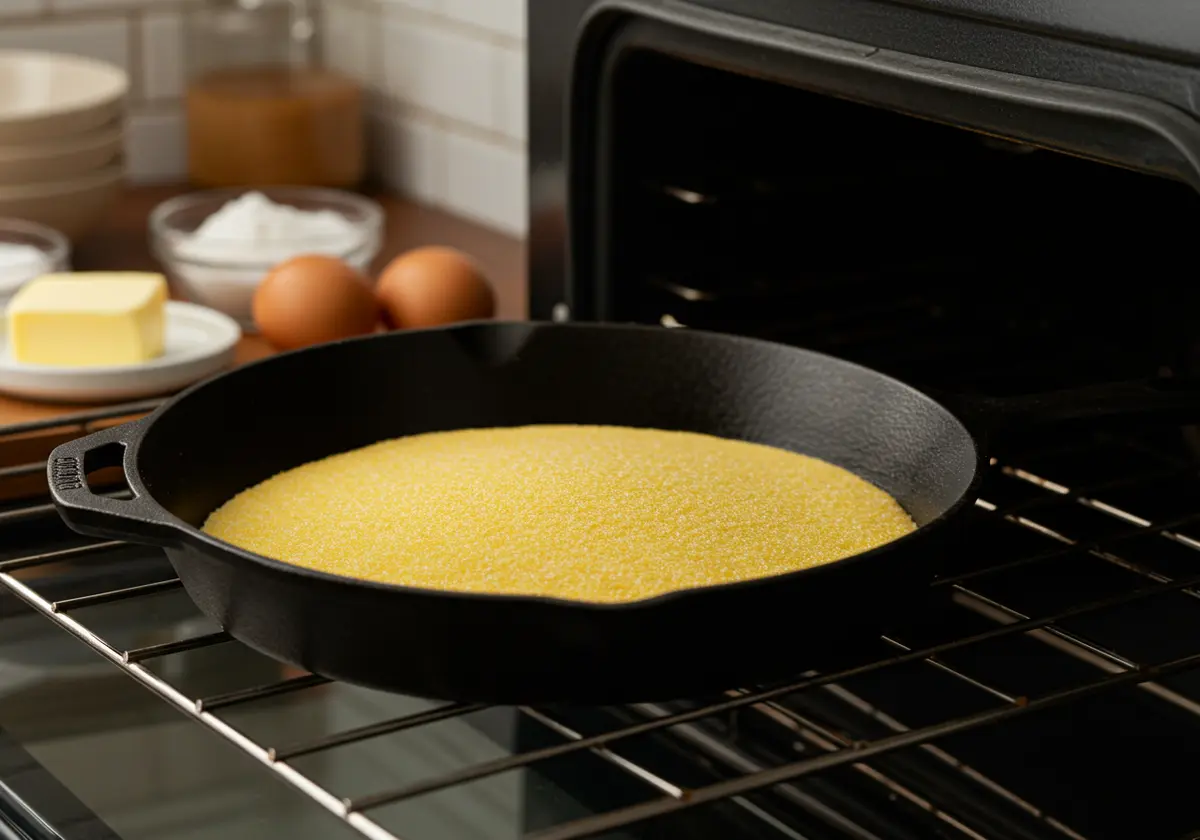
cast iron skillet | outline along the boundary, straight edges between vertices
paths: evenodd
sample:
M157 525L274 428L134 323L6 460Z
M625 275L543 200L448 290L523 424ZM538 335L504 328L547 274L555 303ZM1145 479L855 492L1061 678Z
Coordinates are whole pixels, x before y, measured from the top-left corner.
M171 400L147 418L58 446L47 467L54 500L67 524L81 533L162 546L195 604L237 638L271 656L329 677L428 697L498 703L635 701L667 698L771 680L820 666L843 647L878 630L881 621L928 585L954 515L971 502L980 471L983 434L999 422L1051 421L1096 414L1190 411L1194 419L1198 396L1136 385L995 403L958 413L895 379L837 358L769 342L695 331L621 325L486 323L367 337L279 355L210 379ZM764 443L820 457L869 479L897 499L921 528L886 546L824 566L762 580L682 591L627 605L599 605L546 598L462 594L368 583L290 566L228 545L198 530L208 513L240 491L286 468L388 438L435 430L535 423L586 423L687 430ZM121 464L135 497L124 502L88 491L86 471Z

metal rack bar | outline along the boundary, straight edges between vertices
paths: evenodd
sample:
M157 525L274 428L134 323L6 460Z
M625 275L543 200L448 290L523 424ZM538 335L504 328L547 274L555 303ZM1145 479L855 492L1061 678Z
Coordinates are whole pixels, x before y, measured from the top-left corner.
M1035 553L999 565L981 569L975 569L939 577L932 584L933 588L946 587L969 580L1044 562L1084 551L1087 547L1080 545L1069 546ZM994 512L996 507L983 500L976 500L977 507Z
M122 659L125 664L130 664L190 651L232 641L232 637L223 631L217 631L212 633L180 640L127 650L123 652Z
M741 773L753 773L765 769L761 763L750 759L718 738L711 735L695 724L683 724L676 731L681 739ZM830 824L844 830L852 836L864 836L863 829L840 813L794 785L785 784L776 787L774 791ZM637 704L636 708L650 715L665 716L670 713L656 704ZM757 806L746 797L730 797L731 801L748 810L757 811ZM905 795L893 789L890 781L882 778L874 779L899 795ZM804 737L800 733L789 727L790 735ZM987 840L976 835L969 835L970 840ZM803 840L798 834L790 833L785 835ZM877 835L870 833L864 835L878 840ZM758 711L764 709L765 704L753 708Z
M1116 674L1141 667L1127 659L1090 642L1083 641L1073 634L1054 633L1048 632L1052 627L1030 632L1030 636L1073 657L1109 674ZM1140 683L1139 688L1191 714L1200 716L1200 703L1154 681ZM991 600L972 604L968 607L998 623L1004 623L1020 620L1020 613Z
M452 703L424 711L344 731L311 741L283 748L269 748L268 753L272 760L282 761L323 751L377 737L419 727L469 714L487 708L485 704L474 704Z
M1018 703L1020 698L1015 697L978 679L972 677L952 667L935 656L924 657L924 663L976 688L1003 702L1010 703ZM911 652L912 648L900 641L885 635L880 637L885 643L905 652Z
M249 702L273 697L329 683L330 679L312 674L308 674L269 684L261 685L197 699L194 702L197 711L213 711Z
M1087 840L1072 829L934 744L927 743L919 746L921 750L948 767L977 783L1072 840ZM753 707L799 734L808 734L808 740L830 752L840 747L853 747L854 741L839 733L821 725L788 707L773 702ZM840 685L830 685L825 689L847 704L882 724L893 732L907 732L911 729ZM914 803L914 794L870 765L859 762L852 766ZM974 837L979 836L946 813L947 821L957 829ZM938 811L929 801L925 805L942 820L944 812ZM819 744L820 739L834 743Z
M1053 637L1080 651L1106 663L1106 667L1122 671L1138 668L1139 664L1094 642L1087 640L1078 634L1067 631L1053 625L1049 625L1036 631ZM964 588L957 588L954 601L978 613L982 613L984 608L998 612L1005 616L1005 620L997 622L1004 624L1029 618L1025 614L1005 606L994 600L974 591Z
M52 503L45 503L0 512L0 526L23 523L58 516L55 507ZM98 495L113 499L127 499L131 497L129 491L124 490L99 493Z
M176 578L156 582L54 601L51 605L52 610L58 614L70 610L111 603L132 598L156 594L177 589L182 587L182 582Z
M69 560L120 547L125 544L117 541L108 541L48 552L44 552L26 556L0 561L0 573L9 573L19 570Z
M39 519L55 514L55 506L51 503L45 503L0 512L0 526Z
M807 743L828 753L853 746L853 741L809 718L774 702L753 707L778 723L787 727L789 731ZM943 810L933 802L869 764L856 762L851 765L852 769L887 789L891 795L902 798L953 828L971 840L987 840L951 814ZM757 772L765 768L759 767L745 772Z
M1162 536L1173 539L1179 536L1169 530L1182 525L1200 522L1200 513L1184 514L1159 523L1154 522L1085 494L1092 492L1093 488L1085 488L1077 491L1026 470L1003 466L999 467L1005 474L1058 495L1067 496L1077 503L1136 526L1133 533L1156 533ZM1200 543L1188 540L1195 547L1200 548Z
M81 412L59 415L41 420L29 421L7 425L0 430L5 437L13 437L34 432L63 428L87 428L99 421L147 413L164 404L165 399L151 399L115 405L99 409L91 409Z
M367 840L400 840L365 815L347 813L340 799L285 762L272 761L266 749L201 706L199 702L188 697L141 664L124 662L123 654L72 616L54 612L51 605L34 590L9 574L0 573L0 583L45 617L53 621L115 665L121 668L139 683L184 713L212 730L275 773L331 813L344 819Z
M30 475L44 474L46 469L45 461L29 463L0 468L0 480L22 477Z
M649 785L665 795L678 799L687 795L687 791L656 774L617 754L605 747L589 747L589 751L607 762L620 768L630 775ZM525 714L571 742L577 743L583 740L583 735L556 721L548 715L530 707L523 707L519 709Z
M711 717L779 698L801 691L843 681L897 665L927 660L940 654L988 641L1041 629L1067 619L1200 584L1200 574L1185 579L1146 587L1059 611L1044 617L1024 619L954 640L880 659L838 672L815 676L785 685L762 690L744 692L735 697L705 707L635 724L622 729L472 765L441 776L389 791L382 791L355 799L350 804L350 810L365 810L423 795L551 759L563 757L579 750L603 747L624 739Z
M1050 558L1075 551L1083 551L1113 565L1158 583L1169 583L1173 579L1144 565L1124 558L1110 551L1100 549L1097 544L1087 544L1069 537L1026 517L1009 514L1000 514L1004 519L1055 540L1069 548L1060 551L1037 555L1033 558L1023 558L1017 561L967 573L939 581L940 585L952 584L956 587L964 580L986 576ZM977 499L977 506L996 512L998 507L983 499ZM1181 593L1200 600L1200 591L1186 587ZM1145 527L1144 532L1165 535L1164 531ZM1191 548L1200 549L1200 544L1189 541L1184 544ZM1116 540L1110 539L1103 543Z
M1200 666L1200 653L1106 678L1095 682L1045 695L1020 705L1010 704L919 729L886 737L806 760L788 764L692 790L685 799L663 798L559 825L532 835L535 840L577 840L624 828L633 824L735 796L749 794L811 774L984 726L995 724L1022 714L1085 698L1119 685L1133 684Z

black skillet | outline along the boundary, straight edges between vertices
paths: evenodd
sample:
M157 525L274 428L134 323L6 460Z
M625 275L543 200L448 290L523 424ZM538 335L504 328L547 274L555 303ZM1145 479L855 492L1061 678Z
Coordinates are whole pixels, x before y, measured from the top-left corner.
M47 467L54 500L67 524L82 533L163 546L192 600L233 636L271 656L333 678L435 698L502 703L561 701L606 702L660 699L767 681L821 666L843 647L869 634L928 584L956 514L972 501L981 470L984 437L996 424L1062 420L1101 414L1184 413L1194 420L1200 396L1138 384L984 404L956 412L896 379L834 357L778 344L704 332L623 325L488 323L368 337L282 354L210 379L177 396L147 418L58 446ZM676 592L636 603L601 605L546 598L463 594L368 583L303 569L237 549L198 530L211 510L250 485L301 463L397 436L436 430L554 422L684 429L763 443L816 456L855 472L893 495L921 528L879 549L816 568L756 581ZM83 475L92 469L121 464L135 497L125 502L90 492Z

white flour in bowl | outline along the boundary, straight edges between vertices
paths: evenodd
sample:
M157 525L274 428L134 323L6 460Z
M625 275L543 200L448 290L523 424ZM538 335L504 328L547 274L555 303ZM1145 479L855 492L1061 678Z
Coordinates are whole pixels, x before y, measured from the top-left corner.
M169 245L172 271L184 287L183 291L196 302L219 309L249 326L253 292L267 271L280 262L302 254L325 254L340 257L359 270L365 270L374 254L373 234L333 210L311 211L273 202L261 192L248 192L225 204L201 223L192 233L183 235Z
M33 245L10 242L0 242L0 301L9 297L28 281L52 270L51 260L45 252Z

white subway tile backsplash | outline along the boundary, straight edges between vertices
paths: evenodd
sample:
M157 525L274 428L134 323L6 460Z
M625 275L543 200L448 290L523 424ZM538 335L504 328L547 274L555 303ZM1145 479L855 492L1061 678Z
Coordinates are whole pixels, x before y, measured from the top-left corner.
M445 0L380 0L381 4L385 6L392 6L405 7L429 12L438 10Z
M483 127L494 127L495 113L492 90L499 63L499 47L472 39L455 32L441 30L424 22L397 16L389 16L382 30L385 80L386 91L401 101L459 120Z
M473 137L451 133L446 142L447 185L445 205L450 210L513 235L524 235L527 227L526 158L524 151L491 144Z
M31 14L39 11L43 8L43 4L42 0L0 0L0 17Z
M70 11L84 9L127 8L132 5L144 7L167 5L177 5L176 0L48 0L50 7L57 11Z
M177 98L183 93L184 77L182 53L183 23L179 12L151 12L143 17L141 25L141 45L143 81L142 92L145 98L151 100Z
M125 143L126 165L128 179L135 184L167 183L183 180L187 172L186 149L186 137L183 114L179 109L162 113L132 113L127 118Z
M128 69L128 24L123 18L21 23L7 23L0 27L0 48L30 49L68 53L86 56L107 61Z
M527 118L525 49L516 41L525 35L525 0L382 0L383 27L378 27L385 91L390 101L401 103L402 115L389 115L387 103L376 162L387 183L414 197L431 202L511 234L523 235L527 222L525 139ZM427 14L413 13L417 7Z
M446 135L443 130L425 121L400 115L386 115L376 120L373 130L373 162L375 170L388 186L415 199L433 204L445 204L447 191Z
M497 114L497 128L507 136L523 141L527 138L527 108L526 53L525 49L505 48L500 58L500 71L497 75L497 90L496 94Z
M326 0L322 7L322 61L324 65L359 80L373 81L373 63L371 14L365 9L346 5L332 0Z
M526 0L442 0L442 12L448 17L485 28L497 33L523 39L526 31Z
M434 204L514 235L523 235L526 227L526 66L524 49L526 0L321 0L321 62L369 85L373 169L389 186L418 200ZM0 0L0 46L70 52L112 62L130 71L136 98L126 126L126 155L129 178L134 183L172 182L186 179L186 129L179 100L184 90L182 0ZM39 15L48 10L89 10L60 17Z

